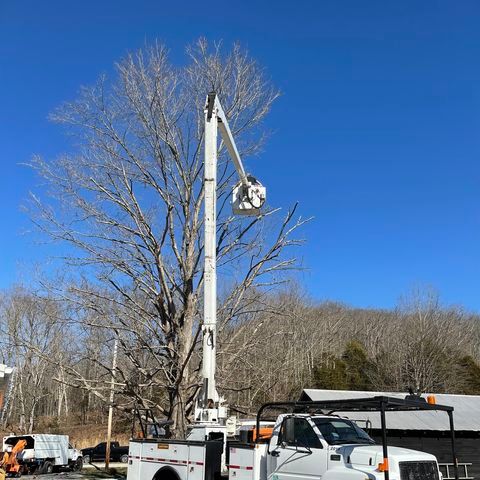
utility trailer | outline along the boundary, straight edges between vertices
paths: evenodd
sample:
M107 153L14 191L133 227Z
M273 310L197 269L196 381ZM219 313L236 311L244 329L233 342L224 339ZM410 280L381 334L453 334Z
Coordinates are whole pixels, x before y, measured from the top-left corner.
M295 402L271 403L263 405L258 412L256 428L250 432L250 441L227 440L225 453L228 470L223 472L221 459L225 444L222 439L199 441L176 440L137 439L131 441L127 480L217 480L223 477L229 480L351 480L441 480L436 457L424 452L388 446L386 416L387 412L445 411L449 417L452 443L452 462L455 467L455 478L458 480L458 467L455 450L455 436L453 420L453 407L427 403L423 399L380 397L373 398L314 402ZM343 414L350 412L380 412L383 444L378 445L359 427ZM254 433L260 431L265 414L269 410L283 411L277 418L271 436L267 438Z
M22 450L18 453L17 458L19 463L22 467L22 471L26 473L50 473L61 468L67 468L71 470L80 470L83 465L82 457L80 452L69 444L69 438L67 435L45 434L31 434L18 436L14 435L7 436L3 438L3 450L7 451L14 448L20 441L24 441L25 445Z

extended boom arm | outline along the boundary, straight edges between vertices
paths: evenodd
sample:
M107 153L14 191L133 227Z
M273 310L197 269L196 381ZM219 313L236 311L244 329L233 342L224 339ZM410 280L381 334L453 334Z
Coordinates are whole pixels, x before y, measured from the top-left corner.
M205 184L204 227L205 231L204 248L204 317L202 329L203 333L203 384L195 412L195 420L200 422L217 423L226 419L227 411L223 398L220 398L216 389L215 377L216 365L216 298L217 294L216 259L216 181L218 148L217 143L218 129L232 159L240 180L233 192L233 209L236 214L257 215L266 198L265 188L253 177L246 174L225 114L215 92L208 93L205 109L205 151L204 180Z

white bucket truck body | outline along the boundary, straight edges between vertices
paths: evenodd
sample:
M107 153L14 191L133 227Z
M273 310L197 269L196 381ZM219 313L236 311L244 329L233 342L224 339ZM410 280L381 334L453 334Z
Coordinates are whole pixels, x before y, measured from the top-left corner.
M259 430L263 436L259 413L257 426L248 441L221 438L197 440L174 440L140 439L131 441L127 480L218 480L223 477L233 480L442 480L436 457L424 452L389 446L385 440L379 446L354 422L346 417L331 414L334 408L329 408L330 414L323 413L324 408L308 413L309 405L298 412L299 402L293 402L292 413L279 414L269 438L255 438L255 431ZM357 408L365 407L373 411L378 403L384 411L399 410L445 410L451 418L453 407L429 405L413 401L376 397L363 405L359 399L343 401L343 408L350 402ZM222 454L226 459L228 471L222 471ZM386 427L383 421L382 432L386 441ZM454 451L453 423L452 419L452 450Z
M182 440L139 439L130 441L127 480L218 480L224 476L231 480L425 480L440 480L436 458L425 453L388 447L386 441L385 412L395 409L414 410L434 409L415 401L398 401L384 397L343 402L347 409L338 409L334 401L326 411L352 412L351 408L382 412L382 446L375 446L366 434L348 420L333 416L313 415L306 409L302 417L298 412L299 402L287 402L282 405L292 407L289 417L279 416L275 425L274 433L268 443L253 437L254 442L232 442L227 433L228 413L224 399L218 394L216 387L217 284L216 277L216 188L219 132L237 171L240 182L234 191L234 213L258 215L266 200L265 188L245 171L224 111L215 92L210 92L207 96L205 107L204 151L205 155L204 170L205 195L204 214L204 299L202 369L203 384L198 396L194 418L197 425L190 439ZM302 426L308 433L311 443L303 443L295 431ZM453 457L455 457L452 408L445 407L450 415ZM260 433L260 416L265 404L258 412L255 433ZM343 430L350 432L352 438L342 438ZM329 438L328 428L338 429ZM330 427L321 427L321 423L331 421ZM458 467L455 474L458 480Z

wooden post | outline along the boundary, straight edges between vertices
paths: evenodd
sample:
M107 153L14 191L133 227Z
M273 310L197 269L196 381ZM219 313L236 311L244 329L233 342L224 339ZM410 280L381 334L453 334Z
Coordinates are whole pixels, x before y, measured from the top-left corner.
M105 460L105 469L108 470L110 461L111 443L111 435L113 415L113 411L114 391L115 383L114 385L115 377L117 360L118 342L118 338L115 338L113 354L112 367L112 372L110 392L109 405L108 419L107 434L107 438Z

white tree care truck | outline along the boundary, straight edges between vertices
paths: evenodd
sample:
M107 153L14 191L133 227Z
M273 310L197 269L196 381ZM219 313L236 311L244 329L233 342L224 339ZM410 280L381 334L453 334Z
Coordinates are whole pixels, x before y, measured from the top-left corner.
M17 459L20 465L22 466L21 471L25 473L51 473L60 469L81 470L83 465L82 455L80 451L71 446L67 435L47 434L29 434L25 435L11 435L3 437L3 451L8 451L13 448L20 442L24 442L24 446L18 454Z
M435 456L422 452L387 446L386 411L444 410L449 415L452 440L453 462L455 466L455 478L458 479L452 407L436 405L409 398L402 400L386 397L325 402L299 402L265 405L259 410L255 428L239 433L234 420L228 418L227 406L216 390L215 378L216 360L216 181L218 148L217 135L219 130L241 181L233 190L233 209L235 214L258 215L265 201L265 189L254 177L246 174L222 108L216 94L211 92L207 97L205 109L205 154L204 177L205 204L204 211L204 300L202 369L203 385L195 410L195 422L186 440L166 440L155 438L134 439L130 441L127 480L239 480L440 480L441 476ZM372 439L350 419L334 414L361 411L381 413L382 445L375 445ZM282 412L277 417L270 435L264 435L264 413L269 409L277 409ZM146 428L142 428L145 437Z

